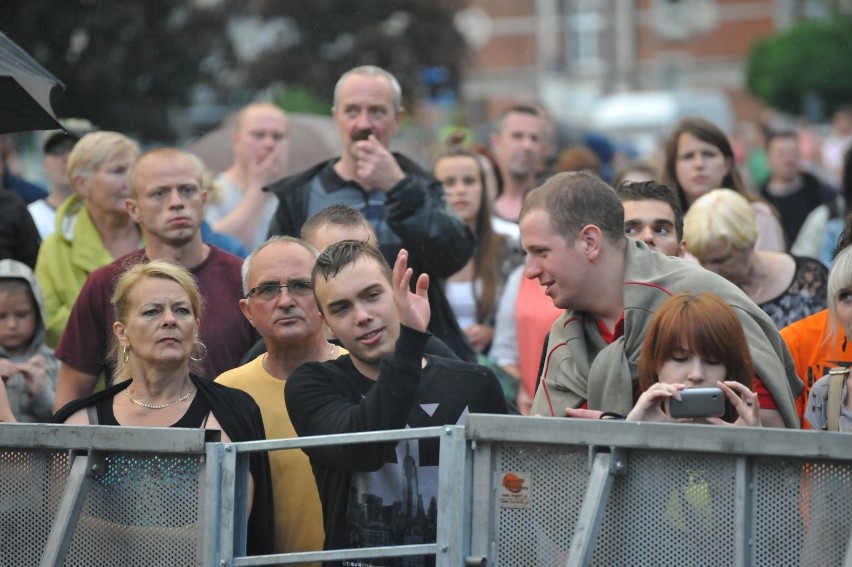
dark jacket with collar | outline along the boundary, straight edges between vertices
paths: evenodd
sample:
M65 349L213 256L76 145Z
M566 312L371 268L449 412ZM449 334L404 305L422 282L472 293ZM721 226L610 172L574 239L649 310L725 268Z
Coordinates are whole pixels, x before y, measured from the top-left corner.
M412 284L421 272L430 275L429 297L432 313L429 330L443 341L463 360L475 361L476 357L457 321L438 281L455 273L465 265L473 253L475 238L469 228L446 207L440 182L410 159L395 152L395 158L406 177L388 192L383 207L384 216L389 228L399 239L399 243L383 242L380 234L380 248L391 266L400 247L409 251L409 264L415 272ZM265 188L279 197L279 205L270 226L270 236L280 234L298 237L302 226L309 216L311 188L313 181L340 158L318 164L305 171L283 179Z

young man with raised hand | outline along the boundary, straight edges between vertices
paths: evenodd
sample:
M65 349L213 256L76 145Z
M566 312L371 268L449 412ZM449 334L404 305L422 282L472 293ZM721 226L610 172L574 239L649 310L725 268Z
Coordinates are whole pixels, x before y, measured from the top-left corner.
M482 366L432 355L424 355L430 311L427 296L429 277L421 273L412 292L409 287L413 272L408 266L408 252L400 250L392 272L378 248L364 242L351 240L333 244L318 257L312 276L315 298L324 321L350 355L319 363L306 363L291 373L284 396L291 420L299 436L347 433L433 426L462 423L468 413L508 413L501 388L493 372ZM382 531L382 538L389 544L435 541L438 447L436 440L412 441L318 447L306 450L312 464L322 503L327 550L369 545Z

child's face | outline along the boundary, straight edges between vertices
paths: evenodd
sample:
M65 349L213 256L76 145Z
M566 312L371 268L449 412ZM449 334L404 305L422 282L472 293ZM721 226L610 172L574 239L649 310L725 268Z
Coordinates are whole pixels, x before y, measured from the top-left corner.
M671 356L666 359L658 373L658 381L665 384L684 384L687 388L708 387L715 387L717 381L724 381L728 375L725 367L720 361L707 359L695 352L690 350L688 346L682 344L672 352Z
M13 355L22 352L28 347L36 328L37 320L37 315L32 302L28 294L23 292L0 291L0 345Z

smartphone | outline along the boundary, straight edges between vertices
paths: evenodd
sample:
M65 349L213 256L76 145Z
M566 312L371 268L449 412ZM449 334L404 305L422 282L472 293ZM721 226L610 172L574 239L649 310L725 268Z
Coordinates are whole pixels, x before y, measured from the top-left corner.
M680 391L681 401L674 398L669 398L669 415L674 418L711 417L720 417L724 414L725 408L725 396L721 389L713 387L709 388L699 388L685 389Z

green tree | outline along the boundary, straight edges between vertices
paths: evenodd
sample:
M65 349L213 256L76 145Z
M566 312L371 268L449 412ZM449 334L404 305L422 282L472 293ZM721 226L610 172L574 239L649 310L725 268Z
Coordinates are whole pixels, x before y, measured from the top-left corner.
M377 64L396 74L408 98L419 93L422 68L439 65L448 69L455 83L462 60L463 40L451 22L462 0L398 0L394 2L354 2L347 0L198 0L190 2L168 0L3 0L0 4L0 28L66 84L66 90L56 105L59 116L83 116L105 129L121 131L147 141L172 143L179 134L187 135L187 106L202 97L208 108L228 109L250 102L259 92L278 85L274 93L305 108L329 109L336 80L346 69L359 64Z
M817 98L826 112L830 113L839 106L848 105L852 100L852 65L849 57L852 46L852 18L838 16L826 21L807 21L799 23L781 33L756 42L751 49L747 60L746 81L747 89L755 96L770 106L794 114L800 114L806 110L807 100Z

